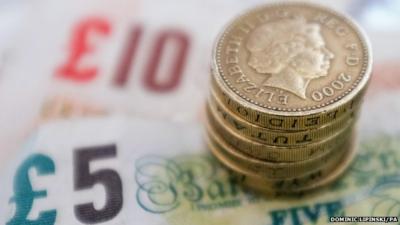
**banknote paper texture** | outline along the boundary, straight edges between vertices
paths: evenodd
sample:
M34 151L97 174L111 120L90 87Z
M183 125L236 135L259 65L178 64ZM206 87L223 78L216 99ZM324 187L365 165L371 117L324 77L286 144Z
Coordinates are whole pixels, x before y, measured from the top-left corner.
M339 180L330 186L310 194L290 196L261 196L242 188L240 184L244 178L236 176L223 167L206 151L203 139L203 131L196 124L188 125L118 117L113 117L50 123L43 126L27 142L20 157L11 165L4 176L5 185L1 195L1 213L2 223L11 224L20 224L29 221L33 224L132 224L132 221L142 221L148 224L319 224L326 224L330 216L397 216L400 208L400 198L398 190L400 182L398 161L400 157L398 150L400 144L398 136L383 134L362 141L359 155L348 172ZM24 201L19 200L24 195Z

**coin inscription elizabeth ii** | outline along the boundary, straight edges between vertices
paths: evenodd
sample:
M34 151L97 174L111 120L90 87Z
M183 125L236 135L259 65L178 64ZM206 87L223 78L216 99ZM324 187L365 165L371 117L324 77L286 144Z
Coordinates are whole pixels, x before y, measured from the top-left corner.
M365 87L370 75L372 59L369 45L357 26L344 16L323 7L302 3L285 3L261 7L247 13L234 20L223 32L217 42L214 54L214 69L217 73L214 78L227 92L237 96L249 106L254 107L262 111L283 112L307 112L314 111L341 103L344 103L353 97Z

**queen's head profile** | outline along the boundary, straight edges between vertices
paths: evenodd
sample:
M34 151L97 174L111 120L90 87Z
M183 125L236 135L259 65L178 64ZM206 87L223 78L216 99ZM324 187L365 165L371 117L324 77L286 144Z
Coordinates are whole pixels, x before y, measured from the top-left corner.
M264 81L263 85L282 89L290 92L306 100L306 90L310 80L322 77L327 76L331 60L334 56L332 52L327 49L318 24L311 23L307 23L304 18L298 18L296 19L287 19L274 22L269 22L262 25L251 32L246 44L246 48L251 52L248 61L248 65L261 74L269 75L267 79Z

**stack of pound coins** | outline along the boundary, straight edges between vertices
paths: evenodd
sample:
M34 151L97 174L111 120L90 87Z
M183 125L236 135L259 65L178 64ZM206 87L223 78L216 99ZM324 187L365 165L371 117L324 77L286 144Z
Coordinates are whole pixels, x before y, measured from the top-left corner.
M211 73L211 92L208 99L207 110L207 142L212 153L221 163L242 177L243 184L258 191L278 193L298 193L323 186L338 178L350 164L356 153L357 146L355 124L359 114L363 97L371 75L372 59L370 46L364 34L352 20L345 16L325 7L308 3L293 2L260 6L234 19L222 32L215 43Z

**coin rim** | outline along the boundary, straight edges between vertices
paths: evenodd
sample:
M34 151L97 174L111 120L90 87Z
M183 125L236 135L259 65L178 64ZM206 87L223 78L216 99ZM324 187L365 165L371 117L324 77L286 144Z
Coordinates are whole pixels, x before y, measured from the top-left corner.
M224 105L218 97L212 93L208 96L207 105L211 112L217 119L218 123L223 123L231 129L250 140L270 146L280 146L284 147L295 146L301 146L322 141L330 136L331 136L342 130L343 127L347 127L347 124L353 124L360 112L360 106L356 106L352 114L347 114L332 122L324 124L321 126L304 130L292 131L294 130L275 130L263 127L252 123L233 113ZM288 138L288 143L285 144L281 143L273 143L272 137L281 135ZM290 143L298 139L305 136L312 139L312 141L307 143ZM251 135L255 133L257 134L261 133L268 137L267 140L259 139ZM243 129L236 129L234 123L239 124ZM222 110L226 115L223 116L220 111ZM221 110L217 110L219 106ZM224 117L230 117L228 119Z
M344 155L348 151L345 149L339 149L341 150L331 149L323 154L317 157L299 161L300 162L274 162L262 160L251 156L247 154L240 151L235 150L233 146L229 145L212 127L211 124L207 124L206 131L206 141L210 150L217 159L230 167L230 163L236 164L237 162L233 163L232 159L227 159L226 155L232 155L236 158L239 158L243 161L247 161L248 165L252 164L256 164L263 167L265 169L259 169L262 170L258 172L252 171L249 167L238 164L234 166L241 170L241 174L242 173L250 175L257 176L262 179L271 180L277 180L282 179L285 177L271 175L266 173L267 169L265 168L284 168L288 170L286 173L289 174L286 178L292 178L304 175L312 172L324 167L324 164L322 164L317 167L312 167L308 171L300 172L296 172L296 169L291 166L302 167L306 167L309 163L314 162L323 158L327 157L327 163L330 159L338 156L336 154ZM352 144L347 142L352 142L350 135L347 140L346 140L337 147L343 147L343 145ZM339 161L343 156L338 158ZM229 163L225 162L228 161Z
M333 168L332 172L328 174L323 178L315 182L300 188L296 189L287 189L281 190L271 189L268 187L256 187L250 183L242 183L247 187L256 191L261 192L270 192L270 191L284 194L285 193L299 193L307 191L311 191L319 188L323 188L328 186L334 182L342 177L346 173L357 156L359 151L360 146L359 141L359 136L357 132L353 132L352 137L353 140L351 142L349 151L340 158L338 164Z
M325 139L317 142L311 143L301 146L289 147L291 146L272 146L257 142L253 141L233 130L220 124L218 120L210 117L214 117L213 115L209 115L209 110L207 105L206 110L207 112L206 127L210 126L219 135L226 141L229 145L234 146L235 144L227 139L224 134L220 134L223 132L234 139L234 142L247 143L246 145L251 146L248 150L244 150L243 143L239 146L235 146L237 150L243 153L251 156L258 159L266 161L275 162L298 162L306 159L306 157L304 156L304 159L298 160L272 160L266 157L260 157L261 152L277 152L281 151L284 152L280 157L286 158L284 155L294 154L291 152L305 152L304 154L298 153L297 154L303 155L308 155L306 148L308 147L313 148L317 148L320 146L325 146L325 143L332 142L329 146L332 146L319 153L332 150L337 145L333 145L335 139L342 140L347 137L342 135L350 134L356 125L357 119L356 117L355 120ZM268 149L263 150L259 148L263 146L268 146ZM216 120L214 121L217 125L211 124L211 120ZM260 154L254 154L251 152L260 152ZM220 128L215 127L219 126Z

